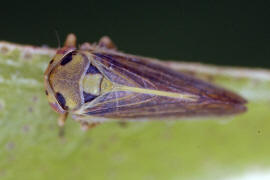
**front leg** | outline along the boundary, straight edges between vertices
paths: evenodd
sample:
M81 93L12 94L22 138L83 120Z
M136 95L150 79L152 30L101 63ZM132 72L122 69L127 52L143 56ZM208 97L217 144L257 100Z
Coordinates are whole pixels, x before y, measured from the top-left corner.
M63 127L66 121L68 114L69 113L63 113L65 114L60 114L58 120L58 125L59 127Z
M75 34L70 33L69 35L68 33L68 37L67 35L64 45L64 47L76 47L76 43L77 39L75 35Z
M64 125L68 116L68 113L63 113L65 114L60 114L58 119L59 133L59 137L64 137L65 132L64 127Z

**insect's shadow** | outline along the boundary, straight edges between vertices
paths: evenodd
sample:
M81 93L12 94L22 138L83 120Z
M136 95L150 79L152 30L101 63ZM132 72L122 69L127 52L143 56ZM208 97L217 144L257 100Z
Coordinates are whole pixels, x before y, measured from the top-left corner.
M64 138L65 134L65 130L64 126L60 127L59 126L58 134L59 138Z

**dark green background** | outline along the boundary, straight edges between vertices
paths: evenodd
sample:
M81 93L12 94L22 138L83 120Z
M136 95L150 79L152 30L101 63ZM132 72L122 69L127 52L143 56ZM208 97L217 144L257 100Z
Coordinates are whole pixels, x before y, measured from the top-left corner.
M0 13L1 17L0 40L4 40L37 45L41 45L45 44L55 47L58 45L57 38L54 31L58 31L62 43L67 33L72 32L76 33L79 39L79 42L88 41L92 42L97 40L103 35L109 35L115 42L119 48L125 52L164 59L168 59L192 61L235 66L270 67L270 55L269 51L270 43L270 7L267 1L212 1L211 0L198 2L190 1L154 1L150 2L128 1L87 1L83 2L75 1L61 1L53 2L45 1L41 2L35 1L28 3L24 1L20 2L6 2L2 4Z

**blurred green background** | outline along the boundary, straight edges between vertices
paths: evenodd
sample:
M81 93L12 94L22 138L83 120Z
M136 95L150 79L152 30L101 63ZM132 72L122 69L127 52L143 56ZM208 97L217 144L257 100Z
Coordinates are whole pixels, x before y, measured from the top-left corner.
M109 35L115 42L121 50L134 54L138 54L151 57L157 57L161 59L169 59L204 62L225 65L270 67L270 55L269 51L270 41L270 1L217 1L213 0L199 1L141 1L106 1L102 0L76 1L30 1L19 1L15 3L12 1L5 1L1 4L0 13L1 20L0 39L16 42L39 45L45 44L55 47L59 46L57 40L55 33L57 30L62 43L67 33L74 32L78 37L80 42L88 41L90 42L97 41L102 35Z
M49 54L41 55L31 55L27 58L18 50L8 52L0 50L0 180L23 179L66 179L116 179L151 179L186 179L191 180L204 179L223 180L270 179L270 110L270 79L269 71L249 71L254 76L236 78L227 74L194 73L199 77L207 77L213 82L238 93L248 99L248 112L235 117L198 120L145 122L141 123L129 123L124 127L116 123L106 123L88 132L81 131L78 123L69 118L65 128L65 137L59 137L56 120L58 116L49 108L43 89L43 71L50 59ZM87 41L97 41L102 35L109 35L115 42L119 49L129 53L164 59L195 61L220 65L270 68L269 44L270 40L270 3L266 1L219 1L209 0L200 2L188 1L148 1L143 3L138 1L54 1L1 2L0 13L0 40L40 46L44 44L55 48L59 45L55 31L58 31L61 44L68 33L72 32L77 35L80 43Z

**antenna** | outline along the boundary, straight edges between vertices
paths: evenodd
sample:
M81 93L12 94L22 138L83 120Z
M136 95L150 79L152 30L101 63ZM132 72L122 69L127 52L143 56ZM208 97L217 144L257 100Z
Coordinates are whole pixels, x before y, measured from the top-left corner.
M57 30L54 30L55 34L57 39L58 47L57 49L61 48L61 43L59 34Z

